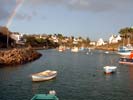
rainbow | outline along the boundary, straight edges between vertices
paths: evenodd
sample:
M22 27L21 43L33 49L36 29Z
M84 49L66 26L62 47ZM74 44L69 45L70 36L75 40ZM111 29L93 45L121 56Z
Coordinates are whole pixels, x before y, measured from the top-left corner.
M9 28L13 20L13 19L17 13L19 9L20 9L23 4L24 0L16 0L16 5L14 9L8 19L6 25L7 28Z

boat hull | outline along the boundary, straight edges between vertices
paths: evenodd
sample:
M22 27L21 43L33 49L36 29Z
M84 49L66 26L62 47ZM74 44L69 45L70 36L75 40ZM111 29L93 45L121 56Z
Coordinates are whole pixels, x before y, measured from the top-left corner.
M123 56L127 56L130 55L131 51L126 51L128 52L118 52L116 53Z
M32 78L32 81L44 81L52 79L56 77L56 74L49 77L47 77L35 76L33 74Z
M120 58L119 63L122 64L133 65L133 59L127 58Z
M122 46L118 48L118 52L116 52L120 55L127 56L125 55L130 55L131 51L127 46Z
M105 66L104 69L104 73L107 74L111 74L115 72L117 67L115 66Z
M52 71L54 72L50 75L45 75L45 73L46 72L39 72L41 73L33 74L32 77L32 81L45 81L55 78L57 76L57 72L56 71ZM42 74L43 73L44 73L44 75Z
M57 96L49 94L37 94L33 96L31 100L59 100Z

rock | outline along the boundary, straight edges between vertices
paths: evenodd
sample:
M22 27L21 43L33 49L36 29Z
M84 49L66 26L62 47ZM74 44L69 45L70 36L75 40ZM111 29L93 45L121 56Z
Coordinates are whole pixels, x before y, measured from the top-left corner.
M16 48L15 48L11 50L4 51L0 51L0 65L9 65L22 64L32 61L42 56L41 55L41 54L31 48L27 47L29 48L18 48L20 49Z

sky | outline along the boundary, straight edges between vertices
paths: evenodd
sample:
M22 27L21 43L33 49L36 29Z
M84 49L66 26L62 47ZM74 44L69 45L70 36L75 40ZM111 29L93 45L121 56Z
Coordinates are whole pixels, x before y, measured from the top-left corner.
M116 35L119 34L120 29L127 27L132 27L133 25L133 0L0 0L0 26L6 26L12 32L18 32L30 34L44 34L42 33L51 34L62 34L65 36L70 36L79 37L90 38L90 40L98 40L99 38L103 38L104 40L108 40L108 39L112 34Z

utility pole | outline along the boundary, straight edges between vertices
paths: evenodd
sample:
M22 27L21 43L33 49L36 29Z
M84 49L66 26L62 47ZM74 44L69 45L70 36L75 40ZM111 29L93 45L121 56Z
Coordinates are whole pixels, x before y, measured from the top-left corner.
M128 32L128 43L126 44L130 44L130 34Z
M7 32L7 47L8 49L9 37L9 32Z

